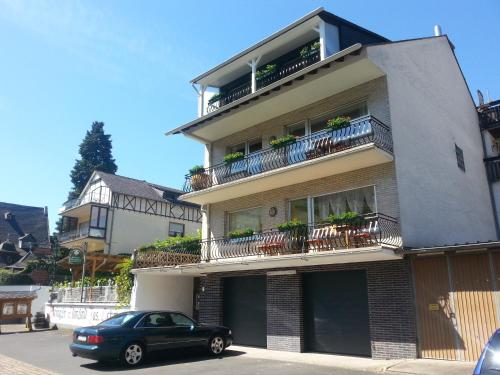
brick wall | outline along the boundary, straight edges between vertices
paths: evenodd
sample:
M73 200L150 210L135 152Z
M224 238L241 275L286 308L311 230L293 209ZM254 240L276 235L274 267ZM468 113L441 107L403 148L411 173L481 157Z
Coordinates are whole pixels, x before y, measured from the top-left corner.
M298 352L304 350L302 291L301 272L333 271L363 269L367 271L369 315L372 357L376 359L416 358L416 320L413 294L410 277L409 263L405 260L397 261L357 263L329 265L299 268L296 275L269 275L267 279L267 340L269 349L292 351ZM203 278L202 283L205 289L200 298L200 320L205 323L222 324L223 278L229 276L242 276L270 272L276 270L254 271L213 274Z

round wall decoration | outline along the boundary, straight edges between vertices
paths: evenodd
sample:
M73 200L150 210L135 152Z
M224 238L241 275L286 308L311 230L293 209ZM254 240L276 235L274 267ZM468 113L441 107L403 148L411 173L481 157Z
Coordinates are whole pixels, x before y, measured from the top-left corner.
M277 212L277 208L275 207L271 207L269 210L269 216L273 217L276 216Z

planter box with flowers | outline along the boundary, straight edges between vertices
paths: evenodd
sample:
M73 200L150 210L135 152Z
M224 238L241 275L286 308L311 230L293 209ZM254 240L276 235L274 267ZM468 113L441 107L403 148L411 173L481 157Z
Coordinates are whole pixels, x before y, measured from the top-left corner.
M200 165L195 165L197 166L192 167L189 171L191 178L191 186L195 191L203 189L210 187L210 177L206 172L204 167Z
M319 52L320 46L320 42L318 41L315 42L302 48L299 53L300 53L301 58L306 59L313 56L314 55Z
M256 72L255 77L256 75L256 80L260 81L266 78L272 74L276 72L277 66L276 64L269 64L262 68Z
M278 230L287 234L290 250L294 250L291 252L300 252L301 249L303 249L308 237L307 225L296 219L291 220L278 225Z
M233 152L235 153L230 153L225 155L223 159L224 162L229 165L235 162L240 161L244 159L244 153L240 152Z
M287 135L274 140L273 140L269 142L270 146L274 149L279 149L287 146L296 142L296 137L292 135Z
M349 122L351 121L350 117L344 116L337 116L336 118L330 119L327 122L326 130L331 131L332 133L332 139L334 134L334 133L350 127L351 123ZM345 148L345 139L344 141L340 140L342 141L337 141L334 146L333 145L335 151L339 151Z
M217 102L222 98L222 94L221 93L217 93L215 94L208 100L208 104L210 105Z
M246 228L244 229L236 230L229 232L227 236L231 239L237 239L242 238L249 237L254 235L254 230L250 228Z

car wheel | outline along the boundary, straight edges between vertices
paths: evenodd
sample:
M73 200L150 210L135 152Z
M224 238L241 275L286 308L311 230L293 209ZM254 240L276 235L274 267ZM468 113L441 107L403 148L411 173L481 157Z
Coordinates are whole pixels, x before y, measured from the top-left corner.
M209 342L209 347L208 347L210 354L216 356L222 354L225 348L225 342L222 336L216 335L211 338Z
M125 365L131 367L138 366L144 361L145 353L144 347L138 343L131 343L126 345L122 352L121 357L121 362Z

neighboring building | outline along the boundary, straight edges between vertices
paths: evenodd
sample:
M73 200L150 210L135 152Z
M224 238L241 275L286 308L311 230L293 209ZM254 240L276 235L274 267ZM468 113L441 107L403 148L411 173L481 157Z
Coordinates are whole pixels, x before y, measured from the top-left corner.
M61 245L68 248L81 247L86 242L88 252L103 252L107 254L115 254L130 253L141 245L171 236L195 235L201 226L201 213L198 205L179 201L178 198L182 191L147 182L126 177L95 171L92 175L83 191L77 199L66 202L59 212L63 219L62 228L59 238Z
M136 259L135 308L174 308L196 315L202 323L227 324L233 331L235 343L297 352L312 351L387 358L413 358L423 353L423 347L417 347L417 320L410 261L403 250L497 239L485 168L477 112L448 37L444 36L392 41L319 9L194 79L199 89L199 117L167 133L186 135L205 144L205 168L186 176L184 201L202 206L203 219L200 263L141 269L141 258ZM279 225L295 218L308 225L291 230ZM351 120L336 130L325 130L329 119L341 126L343 115ZM353 211L360 216L354 220L340 215ZM219 90L210 94L207 87ZM250 229L246 235L236 232Z
M50 247L48 213L47 207L36 207L0 202L0 267L11 266L16 266L12 269L23 269L26 264L17 262L21 260L33 259L50 253Z

